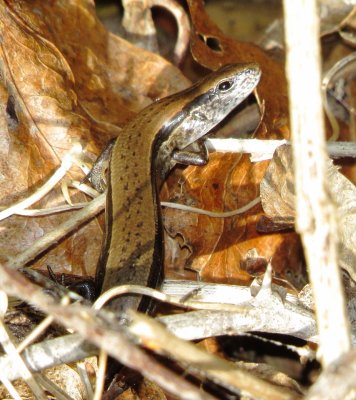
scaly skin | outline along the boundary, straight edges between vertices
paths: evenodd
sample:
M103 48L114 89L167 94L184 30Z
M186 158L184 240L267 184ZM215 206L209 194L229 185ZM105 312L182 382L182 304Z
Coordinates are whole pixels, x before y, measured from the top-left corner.
M109 175L106 214L106 236L97 271L97 279L98 291L104 291L116 285L133 284L154 287L158 286L162 279L163 257L162 226L158 194L162 182L176 162L201 165L207 162L207 158L202 154L186 152L186 147L202 138L252 92L259 81L261 72L257 64L238 64L225 66L209 75L188 89L153 103L143 110L126 125L114 145L109 166ZM129 309L149 311L150 302L137 295L126 295L110 301L110 309L121 314Z

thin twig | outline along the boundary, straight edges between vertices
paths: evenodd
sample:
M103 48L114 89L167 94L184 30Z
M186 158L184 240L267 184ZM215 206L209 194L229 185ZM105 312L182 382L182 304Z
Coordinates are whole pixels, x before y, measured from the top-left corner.
M179 210L186 212L196 213L199 214L204 215L215 218L226 218L235 216L239 215L248 211L257 205L261 203L260 197L257 197L243 206L237 209L230 211L225 212L221 211L216 212L198 208L182 204L170 202L160 202L161 206L162 206Z
M99 353L99 355L98 366L99 366L97 375L95 391L94 395L93 400L100 400L103 392L104 391L105 377L107 363L108 357L107 353L103 350L101 349Z
M17 352L20 353L28 346L32 343L42 334L43 334L46 329L51 325L53 321L53 317L52 316L48 316L38 324L30 333L17 347ZM61 302L64 306L69 304L71 300L67 297L63 297Z
M62 389L51 380L44 375L45 374L35 373L34 376L36 380L45 390L53 395L54 395L56 400L73 400L73 398L71 397Z
M64 177L67 172L72 166L78 156L82 150L81 146L77 144L63 157L62 162L60 166L54 173L36 192L24 199L11 206L0 212L0 221L29 207L33 204L38 201L42 198Z
M17 351L14 343L10 336L9 332L7 332L6 327L2 319L0 319L0 342L4 350L12 359L17 368L20 373L21 378L23 378L31 389L36 397L40 400L46 400L45 394L41 387L36 380L27 366L22 357Z
M0 265L0 287L9 294L16 296L34 305L48 314L53 316L58 322L71 329L75 329L82 337L108 352L113 357L123 364L135 369L143 375L171 393L189 400L202 400L207 399L211 400L215 398L204 392L174 373L154 359L149 356L128 339L123 329L114 324L115 318L111 312L101 312L100 316L88 307L74 304L69 307L64 307L58 304L54 299L43 293L41 288L31 283L17 271L5 265Z
M271 159L276 148L285 144L290 144L290 142L284 139L282 140L270 140L248 139L207 139L207 147L209 151L240 153L244 153L251 154L250 159L255 162ZM356 142L327 142L327 150L331 158L337 159L338 158L347 157L356 158Z
M273 301L273 292L268 299L251 296L250 288L233 285L213 284L188 281L166 281L163 286L165 291L180 298L199 299L200 303L216 301L227 304L235 304L243 308L244 312L210 311L196 311L159 317L160 321L175 335L186 340L199 340L207 337L231 334L239 334L252 331L257 329L264 332L289 334L302 339L317 342L316 332L316 326L313 315L301 305L296 297L287 293L285 298L277 302ZM78 334L74 334L49 340L32 345L23 351L22 356L33 372L64 363L71 363L96 354L97 350ZM19 378L15 367L6 355L0 358L0 370L6 370L9 380ZM313 353L298 349L297 354L313 358ZM273 291L279 293L281 288L272 284ZM245 307L247 303L252 307Z
M72 216L72 218L59 225L56 229L48 233L40 239L35 242L32 246L16 256L14 259L9 261L14 269L25 265L46 250L52 245L60 240L70 232L91 219L102 211L105 206L105 192L93 200L85 207Z
M136 285L119 285L111 288L103 293L95 302L93 306L96 311L100 309L109 301L113 298L125 294L138 294L148 296L160 301L186 308L198 309L213 310L236 312L245 312L249 307L247 303L238 305L217 303L213 302L202 302L186 299L182 301L182 297L168 295L154 289L147 287Z
M82 383L84 387L86 398L86 400L93 400L93 390L90 379L88 373L88 372L85 366L85 362L78 362L77 365L77 371L80 377ZM95 383L97 386L97 381ZM103 391L99 392L102 393L102 392Z

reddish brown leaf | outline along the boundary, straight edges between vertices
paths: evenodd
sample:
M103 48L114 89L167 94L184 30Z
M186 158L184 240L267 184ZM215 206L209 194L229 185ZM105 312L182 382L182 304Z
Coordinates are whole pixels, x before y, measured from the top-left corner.
M272 258L272 263L277 276L291 281L296 286L300 287L304 280L302 272L301 251L300 241L295 233L281 234L259 234L256 229L256 224L261 214L261 206L256 206L251 210L241 215L231 218L215 218L174 210L165 209L165 221L169 232L179 233L192 249L192 255L187 262L190 268L199 272L201 279L209 281L231 283L247 283L251 282L251 276L239 266L244 261L249 250L255 248L260 256L268 259ZM226 211L236 209L246 204L258 195L258 182L262 179L263 169L257 164L251 165L247 156L239 157L233 154L212 154L209 164L205 167L190 167L185 170L183 175L187 182L182 188L176 184L169 187L169 194L165 193L173 201L213 211ZM171 259L171 254L168 248L166 262L169 269L174 268L174 263L170 263ZM239 168L235 168L238 162Z
M214 70L222 65L233 63L257 62L260 66L262 71L262 78L257 90L266 107L263 123L257 134L257 138L287 138L283 129L288 123L288 105L286 80L284 74L284 66L276 62L272 59L259 47L251 43L239 42L226 36L211 20L205 10L202 0L188 0L193 26L194 27L191 42L191 50L194 58L202 65L210 69Z

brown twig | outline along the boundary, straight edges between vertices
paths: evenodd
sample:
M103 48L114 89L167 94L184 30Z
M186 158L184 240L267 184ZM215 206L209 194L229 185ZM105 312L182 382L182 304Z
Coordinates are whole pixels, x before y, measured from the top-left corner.
M80 333L85 339L103 349L113 357L123 364L137 370L144 376L152 380L171 393L186 399L202 400L207 399L212 400L214 397L202 391L180 377L149 356L129 340L123 329L115 327L113 314L108 312L98 314L89 307L74 304L65 308L43 292L41 288L33 284L15 270L6 265L0 265L0 288L10 295L16 296L32 304L53 317L61 324Z

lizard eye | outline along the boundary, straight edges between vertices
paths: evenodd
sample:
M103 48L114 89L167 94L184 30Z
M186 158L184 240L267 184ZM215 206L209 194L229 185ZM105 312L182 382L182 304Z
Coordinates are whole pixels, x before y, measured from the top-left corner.
M219 91L224 92L229 90L232 86L232 81L227 80L223 80L225 81L220 82L217 87Z

